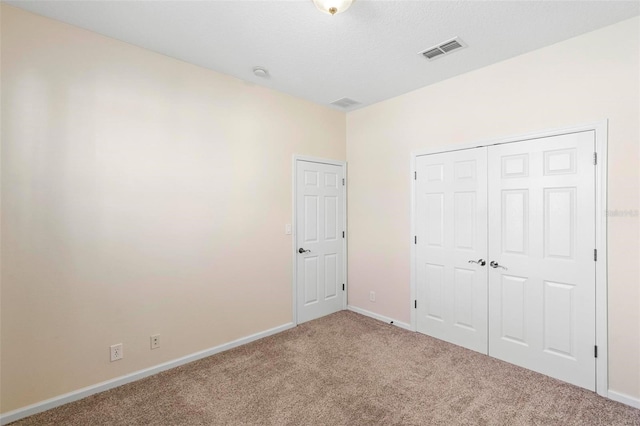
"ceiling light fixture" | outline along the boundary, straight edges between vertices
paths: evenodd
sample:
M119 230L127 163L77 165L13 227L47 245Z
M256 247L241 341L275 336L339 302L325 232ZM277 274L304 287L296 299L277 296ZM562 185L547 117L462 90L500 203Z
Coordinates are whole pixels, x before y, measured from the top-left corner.
M354 0L312 0L316 7L321 11L328 14L333 15L343 12L350 7Z

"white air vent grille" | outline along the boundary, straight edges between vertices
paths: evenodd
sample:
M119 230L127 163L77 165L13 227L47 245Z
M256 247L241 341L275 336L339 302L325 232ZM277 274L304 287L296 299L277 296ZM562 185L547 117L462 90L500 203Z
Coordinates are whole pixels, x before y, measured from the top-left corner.
M331 105L340 106L338 107L344 108L348 108L361 103L359 102L345 97L332 102L331 101Z
M467 46L458 37L447 41L419 53L430 60L443 56L451 52Z
M422 53L424 56L429 59L432 59L440 55L444 55L446 53L445 52L438 48L434 48Z
M446 53L447 53L451 51L462 47L462 46L458 40L452 40L452 41L445 43L438 47Z

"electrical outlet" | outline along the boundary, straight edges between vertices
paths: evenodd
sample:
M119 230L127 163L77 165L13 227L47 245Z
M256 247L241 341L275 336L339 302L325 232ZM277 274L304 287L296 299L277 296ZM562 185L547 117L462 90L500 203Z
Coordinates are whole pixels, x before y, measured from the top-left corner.
M371 302L375 302L376 300L376 296L374 291L370 291L369 298Z
M155 349L160 347L160 334L158 334L150 336L150 341L151 349Z
M123 359L123 345L124 344L120 343L119 344L111 345L110 348L110 360L111 362Z

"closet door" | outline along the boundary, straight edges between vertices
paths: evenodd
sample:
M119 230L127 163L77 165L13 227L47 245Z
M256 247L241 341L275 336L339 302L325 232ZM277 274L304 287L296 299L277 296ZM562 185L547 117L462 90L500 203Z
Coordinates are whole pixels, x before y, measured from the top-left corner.
M590 131L489 147L489 260L493 265L489 269L489 355L591 390L595 390L595 264L594 259L595 237L595 167L593 163L595 135Z
M466 150L421 156L416 159L416 214L415 218L416 238L417 330L428 335L487 354L487 269L486 260L487 238L487 170L486 147Z

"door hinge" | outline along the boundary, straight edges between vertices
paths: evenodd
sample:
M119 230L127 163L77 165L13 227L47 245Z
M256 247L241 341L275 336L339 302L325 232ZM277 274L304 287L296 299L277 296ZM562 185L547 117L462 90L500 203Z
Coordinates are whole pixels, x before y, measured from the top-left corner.
M417 236L414 236L414 244L417 244Z
M417 171L414 171L414 180L417 180Z
M345 180L343 177L342 181L342 185L345 186Z
M343 282L342 286L342 290L345 291L345 285Z
M594 357L597 358L598 356L598 347L596 344L594 347Z
M345 237L345 233L343 230L342 235L343 240Z
M594 152L593 157L593 164L596 165L597 165L597 152Z
M594 249L594 261L597 261L597 249Z
M414 308L417 309L417 300L414 300Z

